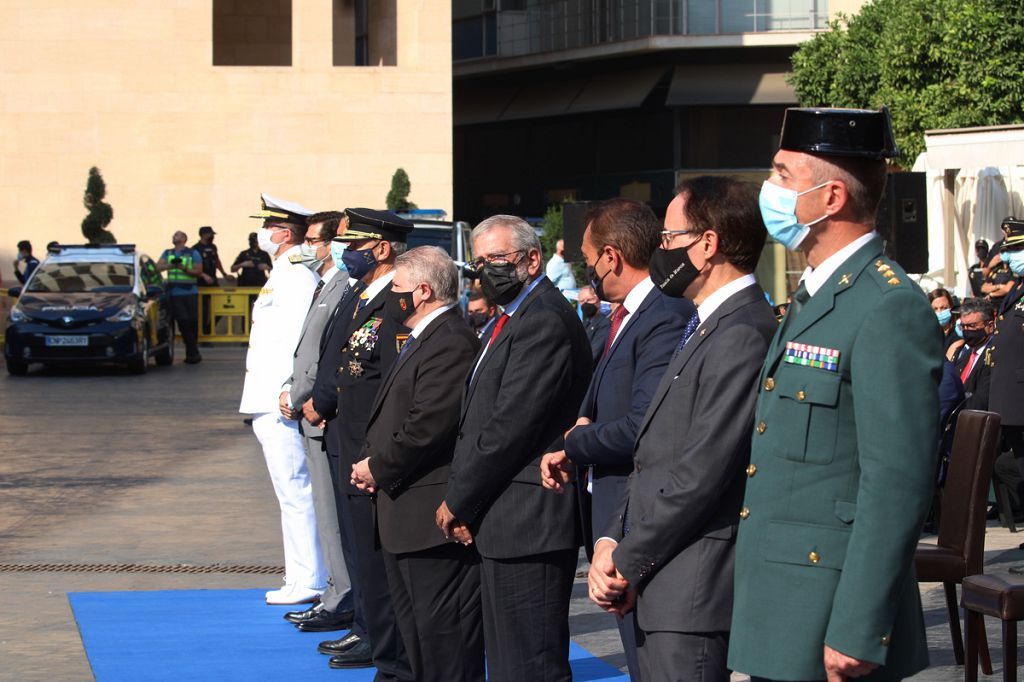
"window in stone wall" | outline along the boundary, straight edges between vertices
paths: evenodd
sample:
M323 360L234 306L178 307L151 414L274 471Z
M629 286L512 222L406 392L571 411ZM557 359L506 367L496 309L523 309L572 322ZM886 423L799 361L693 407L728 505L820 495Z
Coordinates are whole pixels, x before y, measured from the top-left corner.
M333 65L338 66L393 66L397 64L397 0L332 0L333 12Z
M292 66L292 0L213 0L213 65L218 66Z

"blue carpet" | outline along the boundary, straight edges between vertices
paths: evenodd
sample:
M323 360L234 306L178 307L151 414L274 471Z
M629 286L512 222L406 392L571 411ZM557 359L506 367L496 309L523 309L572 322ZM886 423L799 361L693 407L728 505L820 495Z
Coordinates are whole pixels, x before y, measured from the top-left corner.
M263 590L177 590L171 591L99 592L72 593L68 595L93 672L99 682L122 680L276 680L332 680L336 682L359 682L373 680L374 669L345 671L328 669L326 656L316 653L317 642L340 637L345 633L301 633L280 618L289 608L264 605ZM627 680L624 674L572 643L570 655L575 681Z

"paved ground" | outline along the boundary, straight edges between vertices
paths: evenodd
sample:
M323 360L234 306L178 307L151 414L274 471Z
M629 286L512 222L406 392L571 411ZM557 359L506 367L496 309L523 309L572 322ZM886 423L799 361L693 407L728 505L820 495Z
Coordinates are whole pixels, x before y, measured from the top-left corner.
M244 351L237 348L204 349L204 364L151 369L146 376L131 376L119 370L61 371L35 369L25 378L0 377L0 579L5 606L0 610L0 680L87 680L93 678L65 595L68 591L197 588L247 588L273 586L276 577L256 574L205 574L11 570L11 565L80 564L142 564L160 566L231 564L274 566L282 563L276 502L255 440L236 412L242 381ZM624 665L612 620L587 603L583 583L578 580L570 618L575 641L616 666ZM928 584L923 591L933 666L915 680L962 680L963 670L952 665L952 654L941 589ZM988 572L1024 560L1016 545L1024 538L993 527L987 537ZM990 619L988 629L997 676L1001 675L998 625Z

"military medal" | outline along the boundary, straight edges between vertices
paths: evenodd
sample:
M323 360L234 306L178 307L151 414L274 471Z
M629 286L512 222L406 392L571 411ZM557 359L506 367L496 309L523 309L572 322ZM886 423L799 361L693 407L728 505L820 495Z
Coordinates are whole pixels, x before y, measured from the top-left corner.
M833 372L837 371L840 354L839 350L799 343L791 341L786 343L784 360L786 363L800 365L822 369Z
M364 374L364 369L359 361L355 360L349 362L348 366L348 370L351 376L358 378Z

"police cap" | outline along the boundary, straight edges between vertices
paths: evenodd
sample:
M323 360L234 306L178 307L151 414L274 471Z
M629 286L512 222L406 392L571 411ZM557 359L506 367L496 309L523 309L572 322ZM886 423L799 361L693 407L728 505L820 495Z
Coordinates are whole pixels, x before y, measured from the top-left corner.
M413 223L390 211L361 208L345 209L345 213L349 220L348 226L344 234L345 241L357 241L367 239L375 239L405 243L408 235L414 227Z
M781 149L827 156L837 156L882 159L895 156L897 152L893 135L890 116L887 107L880 110L822 108L788 108L785 113L780 143Z
M1015 251L1024 248L1024 220L1009 215L1002 221L1001 228L1004 235L1001 245L1001 251Z

